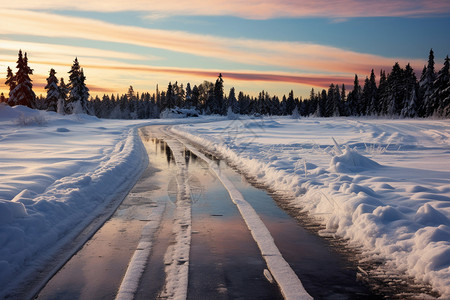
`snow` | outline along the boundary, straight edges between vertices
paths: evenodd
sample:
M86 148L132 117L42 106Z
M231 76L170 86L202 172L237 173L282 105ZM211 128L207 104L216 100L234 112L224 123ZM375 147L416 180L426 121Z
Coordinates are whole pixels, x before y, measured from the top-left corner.
M21 106L11 107L0 104L0 299L4 297L27 277L47 263L63 244L71 240L113 202L129 190L146 166L147 156L137 133L137 127L152 124L179 124L175 131L221 154L259 180L277 190L295 196L290 205L309 212L327 227L320 234L339 236L349 240L350 244L360 247L367 258L385 258L389 267L397 269L428 283L445 299L450 297L450 120L397 120L354 118L244 118L238 115L232 120L218 117L137 121L129 120L102 120L82 114L65 116L52 112L37 111ZM187 267L182 276L187 281ZM151 246L143 243L139 249ZM173 260L172 252L166 259Z
M165 202L161 202L159 206L151 211L147 217L151 220L146 224L142 230L141 237L136 249L127 268L127 270L123 278L115 299L120 300L134 299L134 297L137 291L139 283L148 261L153 244L153 237L160 225L165 208Z
M173 124L175 120L134 121L130 120L103 120L83 114L63 116L54 112L46 112L33 110L23 106L10 107L0 103L0 299L18 287L23 281L33 277L33 273L46 265L64 244L72 240L92 221L107 209L114 210L129 190L146 167L148 157L137 132L138 127L150 124ZM205 121L205 118L192 118L191 122Z
M182 144L175 140L169 139L164 139L168 146L172 151L177 168L177 175L176 179L178 188L174 222L173 227L173 234L175 238L174 242L167 250L165 256L165 264L166 280L161 297L164 298L180 300L187 299L190 256L190 251L192 232L191 234L192 226L190 188L188 182L187 168L184 157Z
M219 153L249 174L274 189L294 196L291 206L307 211L326 226L323 235L335 235L348 239L352 245L360 247L367 259L384 257L387 267L403 271L421 281L427 282L446 299L450 296L450 120L413 119L395 120L360 118L304 118L297 120L289 118L267 118L245 118L202 124L177 125L173 131Z

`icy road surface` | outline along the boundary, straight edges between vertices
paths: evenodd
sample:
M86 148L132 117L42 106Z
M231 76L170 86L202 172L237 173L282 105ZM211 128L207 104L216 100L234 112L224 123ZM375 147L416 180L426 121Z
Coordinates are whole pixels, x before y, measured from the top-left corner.
M216 298L301 299L343 297L377 297L369 292L367 287L356 281L356 269L335 253L327 243L300 227L298 223L277 207L270 196L265 192L253 187L240 175L220 161L207 158L191 145L187 146L164 130L162 134L159 126L143 128L141 135L149 155L149 167L114 215L47 285L41 292L38 299L56 299L61 297L135 299L154 298L183 299ZM290 259L286 262L283 257L283 253ZM305 278L305 290L302 282Z

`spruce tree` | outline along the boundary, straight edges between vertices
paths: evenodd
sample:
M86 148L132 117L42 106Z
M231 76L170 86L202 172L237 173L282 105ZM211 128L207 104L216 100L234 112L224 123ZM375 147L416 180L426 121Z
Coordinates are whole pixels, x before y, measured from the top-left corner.
M445 59L444 64L442 68L438 73L436 79L433 84L434 86L434 91L431 97L431 102L432 110L440 117L450 117L450 62L448 54Z
M349 98L350 98L348 102L350 115L354 116L358 116L361 115L361 108L360 110L361 102L362 90L360 85L359 84L359 80L357 74L355 74L353 90L351 92L351 98L349 94Z
M387 113L387 107L388 99L387 101L388 96L387 91L387 79L386 74L384 70L380 70L380 77L377 96L377 105L378 105L376 109L378 115L383 115L384 117Z
M68 73L69 73L69 83L68 85L69 89L69 93L67 101L67 113L88 113L88 106L89 90L85 83L86 76L85 78L83 70L80 66L77 58L75 58L74 62L71 69Z
M404 71L404 82L403 80L404 87L404 91L402 107L401 114L402 117L409 117L407 118L417 117L419 105L417 95L417 80L414 71L409 62Z
M288 115L292 115L292 112L295 107L294 97L294 93L292 89L289 93L288 98L286 100L286 114Z
M420 116L425 116L423 117L431 116L433 113L434 106L432 102L431 96L434 91L434 82L436 78L435 70L434 65L434 53L432 49L431 49L429 54L428 63L426 67L422 73L419 83L419 96L421 100L422 105L419 112Z
M224 114L226 113L222 111L223 107L223 102L224 98L223 93L223 81L222 74L220 73L215 83L214 87L213 96L210 102L210 112L214 114Z
M12 92L15 88L16 87L16 83L14 75L10 67L8 66L7 70L7 74L6 78L5 85L9 87L9 97L11 97L12 93Z
M165 98L163 102L162 100L161 110L163 110L167 108L174 108L174 94L173 87L171 82L169 82L167 90L165 94Z
M199 97L200 93L198 88L195 84L192 90L191 99L190 97L191 105L193 106L197 109L199 109Z
M59 94L58 101L57 112L60 114L64 114L66 111L66 101L68 96L69 90L68 84L67 86L64 81L64 80L65 79L61 77L60 79L59 86Z
M239 106L236 97L235 93L235 89L233 86L230 90L228 98L228 105L231 109L233 113L237 114L240 113L239 108Z
M189 81L186 85L185 98L186 107L190 108L192 105L191 99L192 97L192 91Z
M14 80L16 85L12 91L10 92L10 96L8 102L11 106L18 105L22 105L27 106L31 108L35 107L36 96L32 89L32 81L29 76L29 75L33 74L33 70L28 66L28 60L26 52L23 57L21 49L19 51L17 63L17 71L14 77Z
M46 84L45 88L47 91L47 95L45 101L46 107L48 111L52 111L57 112L58 108L58 101L60 97L60 93L58 85L58 80L56 76L55 77L56 71L52 68L49 73L49 77L47 79L47 86Z
M403 107L404 93L405 95L404 86L404 71L397 62L394 65L392 70L387 79L387 93L388 95L386 99L387 101L386 106L387 104L387 116L399 116Z

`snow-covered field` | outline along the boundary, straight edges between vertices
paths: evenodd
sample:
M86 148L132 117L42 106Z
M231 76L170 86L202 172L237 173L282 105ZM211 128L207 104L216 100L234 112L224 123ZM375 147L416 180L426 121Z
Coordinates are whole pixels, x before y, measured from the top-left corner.
M331 119L303 119L277 118L234 120L217 118L216 122L180 125L174 130L218 152L274 188L296 195L292 204L308 211L322 220L327 227L325 234L337 234L364 248L367 257L385 257L395 267L429 283L447 299L450 294L450 120L392 120L347 118ZM0 104L0 299L28 271L39 268L65 240L69 240L117 198L129 189L146 165L146 154L137 134L137 127L147 124L173 124L183 122L211 121L215 118L139 121L102 120L84 115L61 116L55 113L41 112L18 106L13 108Z
M52 252L57 250L59 244L81 230L110 204L118 194L127 191L147 164L145 152L136 129L137 122L111 121L104 121L84 115L63 116L53 113L36 111L21 106L11 107L0 105L0 292L0 296L24 274L31 269L39 267Z
M277 190L283 190L296 196L292 204L308 211L327 225L322 234L335 234L350 240L353 245L362 246L365 255L369 258L385 257L389 267L396 268L430 284L446 298L450 298L450 120L398 120L347 118L308 119L266 118L219 121L215 123L178 125L174 130L212 150L217 151L250 174Z

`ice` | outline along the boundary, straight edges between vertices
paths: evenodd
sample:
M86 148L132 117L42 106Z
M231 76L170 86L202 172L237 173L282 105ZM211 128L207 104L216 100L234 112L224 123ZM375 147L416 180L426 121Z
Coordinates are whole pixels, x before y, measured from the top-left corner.
M223 174L213 161L209 159L204 155L195 149L187 145L189 150L198 157L207 162L210 168L219 179L227 190L232 200L236 205L240 213L258 246L271 274L277 283L285 299L309 300L313 299L304 288L301 282L295 273L283 257L276 245L269 231L259 216L250 204L245 200L243 196L230 180ZM264 275L268 278L268 272L264 271Z

